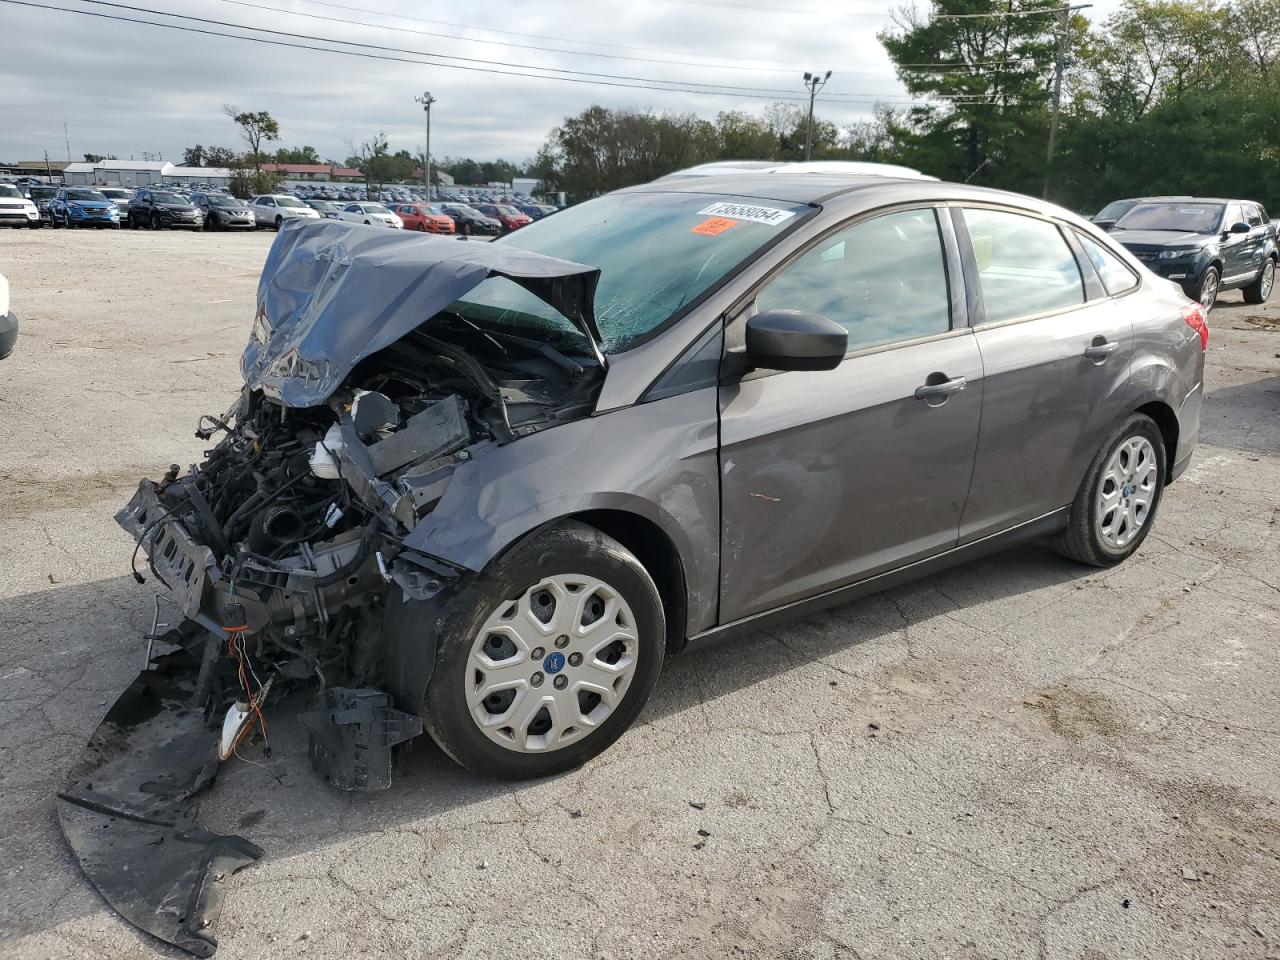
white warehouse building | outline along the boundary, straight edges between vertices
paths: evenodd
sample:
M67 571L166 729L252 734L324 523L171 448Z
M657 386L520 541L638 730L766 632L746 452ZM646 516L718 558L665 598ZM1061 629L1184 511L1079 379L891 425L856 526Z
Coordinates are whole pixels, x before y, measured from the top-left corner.
M226 168L194 167L177 166L163 161L103 160L94 163L80 162L70 163L63 172L64 183L68 185L98 185L131 187L151 184L179 186L200 183L223 187L229 186L231 172Z

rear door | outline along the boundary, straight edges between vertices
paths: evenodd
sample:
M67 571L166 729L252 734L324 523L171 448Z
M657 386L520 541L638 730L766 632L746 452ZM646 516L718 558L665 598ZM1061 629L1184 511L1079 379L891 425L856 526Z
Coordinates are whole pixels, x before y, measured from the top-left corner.
M960 543L969 542L1054 511L1071 503L1092 457L1122 412L1133 348L1133 330L1122 301L1109 297L1075 236L1062 225L1028 212L985 207L967 207L953 211L968 275L981 297L973 312L974 329L983 364L984 404L972 482L959 533ZM1138 285L1131 273L1130 289Z
M741 343L746 317L755 310L794 309L825 315L848 329L850 351L837 369L823 372L754 372L720 388L722 525L720 622L728 622L847 584L954 546L972 470L982 403L981 364L974 337L965 323L958 254L949 221L940 226L936 210L920 206L866 218L818 238L763 285L751 306L728 326L728 343Z

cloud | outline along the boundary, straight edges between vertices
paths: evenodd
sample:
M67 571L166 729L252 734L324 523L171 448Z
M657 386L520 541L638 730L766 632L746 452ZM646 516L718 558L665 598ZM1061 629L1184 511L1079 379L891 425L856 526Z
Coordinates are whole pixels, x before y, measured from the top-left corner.
M532 156L553 126L591 105L691 112L710 118L723 109L758 112L780 94L761 93L748 98L631 89L498 74L530 65L688 83L775 88L803 98L802 71L834 69L826 93L869 98L863 101L818 102L821 116L843 125L870 114L874 97L904 96L874 33L889 23L890 4L803 0L796 12L783 12L789 0L654 0L646 4L553 0L537 4L498 0L441 8L400 0L342 0L348 7L297 0L245 0L306 14L308 18L220 0L197 0L181 7L184 14L299 33L498 62L464 71L435 64L385 62L1 4L0 28L11 40L0 63L0 84L6 91L0 135L0 159L66 159L65 120L73 160L88 152L138 157L144 151L180 161L182 147L196 143L237 146L235 129L221 112L223 102L268 111L279 120L283 145L314 145L323 157L345 158L345 143L384 130L395 149L420 150L424 138L422 110L412 99L426 88L438 99L432 110L432 155L521 160ZM666 61L640 62L483 43L478 39ZM363 13L350 7L465 24L472 29ZM66 0L51 1L82 10L163 19ZM319 20L316 15L385 24L379 29ZM548 40L491 33L485 29L563 38ZM472 40L424 36L410 31L455 34Z

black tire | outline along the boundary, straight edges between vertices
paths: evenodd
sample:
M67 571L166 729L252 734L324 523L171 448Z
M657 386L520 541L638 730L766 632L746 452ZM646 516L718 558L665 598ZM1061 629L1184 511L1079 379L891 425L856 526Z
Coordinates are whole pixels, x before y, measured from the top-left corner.
M1270 297L1274 285L1276 266L1276 258L1272 256L1267 258L1263 268L1253 283L1242 289L1244 300L1250 304L1261 304L1266 302Z
M662 601L650 575L633 554L614 539L583 523L568 521L534 533L491 564L447 606L439 622L439 647L435 668L421 711L426 729L443 751L464 767L484 775L512 779L546 776L576 767L602 752L622 735L640 713L657 683L665 652L666 623ZM488 738L477 726L467 706L465 688L472 645L489 616L503 604L546 577L558 574L576 574L597 577L617 591L629 604L636 620L637 648L636 671L619 705L594 731L557 750L527 753L506 749Z
M1220 291L1220 273L1218 267L1210 265L1205 271L1197 288L1194 299L1200 302L1206 314L1211 311ZM1209 295L1211 284L1213 294L1208 303L1205 302Z
M154 231L158 231L162 229L161 219L158 213L152 212L150 219L150 229Z
M282 228L283 217L280 215L276 215L274 222L274 228L277 232Z
M472 232L472 228L470 222L464 220L461 226L460 231L463 236L470 236Z
M419 222L415 229L419 232L427 232L427 228L423 222Z
M56 215L51 212L50 215L50 225L49 223L51 229L59 229L59 224Z
M1156 518L1168 472L1167 455L1164 438L1155 422L1144 414L1135 413L1126 418L1106 439L1093 459L1070 509L1067 528L1052 541L1054 548L1064 555L1081 563L1099 567L1113 566L1125 560L1136 551L1149 533ZM1098 501L1100 489L1106 481L1106 468L1113 454L1122 443L1140 436L1149 441L1155 457L1155 483L1149 506L1135 536L1119 549L1107 544L1101 536L1102 517L1098 517L1094 506Z

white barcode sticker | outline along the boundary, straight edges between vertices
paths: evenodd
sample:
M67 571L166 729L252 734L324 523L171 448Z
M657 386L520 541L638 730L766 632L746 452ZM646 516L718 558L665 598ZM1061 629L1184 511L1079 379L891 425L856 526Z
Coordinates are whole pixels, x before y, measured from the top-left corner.
M723 217L771 225L779 225L795 215L793 211L765 206L735 202L717 202L699 211L699 215Z

